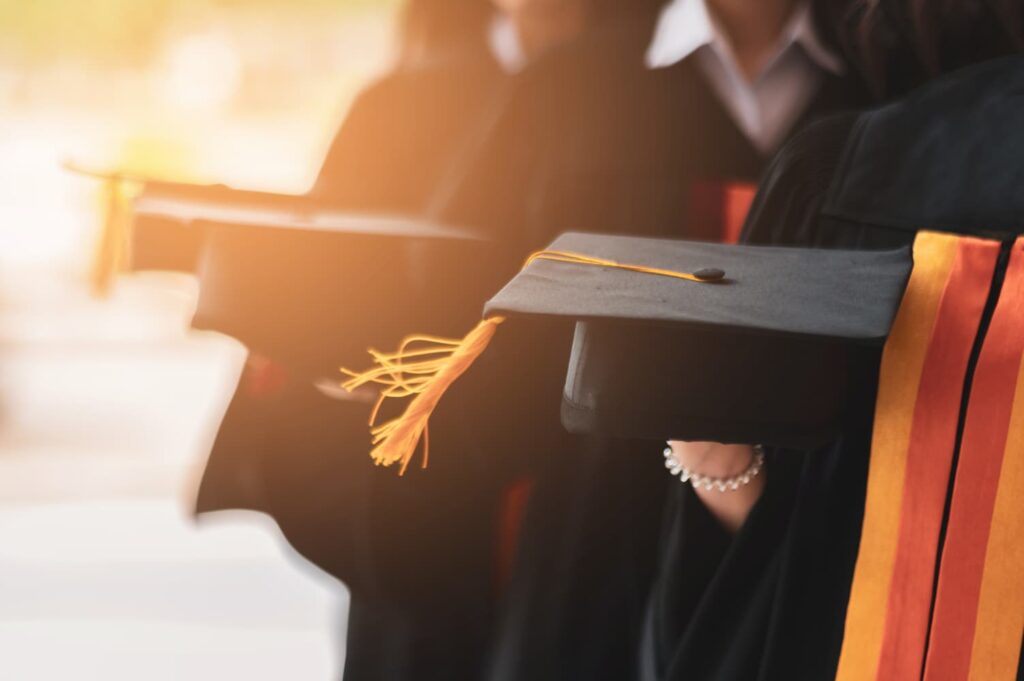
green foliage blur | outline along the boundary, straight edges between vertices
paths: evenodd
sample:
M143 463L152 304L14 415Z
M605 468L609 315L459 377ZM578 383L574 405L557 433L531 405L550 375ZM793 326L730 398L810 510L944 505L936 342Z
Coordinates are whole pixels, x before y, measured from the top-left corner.
M0 59L6 63L33 66L71 59L96 63L135 65L149 60L160 45L162 36L170 29L185 23L206 21L212 16L229 19L233 16L261 17L269 21L305 16L317 20L343 20L347 15L371 9L394 7L400 0L0 0Z

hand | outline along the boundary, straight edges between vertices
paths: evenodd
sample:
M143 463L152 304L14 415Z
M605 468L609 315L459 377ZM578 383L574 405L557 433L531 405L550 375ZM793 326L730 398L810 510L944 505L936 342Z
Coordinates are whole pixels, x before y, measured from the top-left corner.
M751 464L755 455L753 446L744 444L726 444L710 442L669 441L669 445L677 462L692 472L716 478L727 478L742 474ZM725 492L695 488L695 493L723 526L731 532L736 532L741 527L763 491L767 472L763 469L750 483L735 490Z

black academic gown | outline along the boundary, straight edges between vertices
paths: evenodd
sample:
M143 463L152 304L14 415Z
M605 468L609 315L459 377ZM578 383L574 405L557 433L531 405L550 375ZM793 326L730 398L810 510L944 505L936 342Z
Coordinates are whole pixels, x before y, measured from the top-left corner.
M667 509L660 573L651 601L643 680L690 681L824 680L835 676L842 643L844 621L862 524L880 351L865 350L858 360L860 381L851 386L843 435L818 451L769 451L766 491L734 538L719 527L688 486L676 485ZM835 117L810 128L781 151L763 181L745 231L749 243L808 247L886 249L912 243L917 228L1003 238L1021 233L1024 208L1018 188L1024 173L1024 110L1012 100L1024 82L1024 59L1016 57L987 63L935 81L903 101L875 112ZM995 284L1005 272L1005 261L996 267ZM990 316L995 300L990 297L985 314Z
M270 511L299 551L347 582L372 605L363 613L401 612L404 624L350 629L350 659L413 660L421 678L625 679L633 668L667 480L657 458L644 465L632 443L581 440L564 433L557 416L569 337L556 331L537 344L535 330L510 324L440 408L431 426L432 461L425 472L412 467L405 478L369 466L360 454L347 459L338 443L351 441L351 434L324 437L299 448L291 428L266 430L267 418L254 418L264 441L283 440L281 447L248 448L245 463L227 463L232 475L255 481L259 499L278 497ZM651 73L641 61L650 34L614 31L546 55L518 78L493 134L460 181L438 191L441 219L486 230L509 256L491 270L497 282L514 273L529 250L544 244L556 233L571 228L659 235L718 237L718 223L691 221L694 183L755 181L765 160L746 143L691 63ZM500 520L504 489L525 479L533 487L509 578L495 586L496 520ZM502 595L500 625L487 673L447 672L437 650L452 651L452 659L480 661L492 632L487 610L499 588ZM333 408L302 409L304 430L343 428ZM834 82L824 89L815 108L833 109L850 93ZM358 678L401 678L383 669ZM385 631L409 631L409 647ZM360 601L353 602L354 624L361 618ZM248 442L244 426L238 432L242 451ZM480 287L481 302L493 292Z
M239 339L251 349L306 373L334 375L339 361L353 361L353 352L388 340L397 328L382 329L389 313L409 290L422 285L412 261L421 256L404 241L371 235L209 225L199 268L201 290L193 326L216 330ZM381 79L359 95L330 147L309 198L337 210L358 214L436 218L432 207L439 188L453 181L490 129L491 112L499 109L509 78L482 45L478 49L460 50L424 66L404 68Z
M349 586L351 595L345 679L457 679L478 677L491 609L491 507L468 495L459 498L462 508L435 506L405 518L392 471L375 468L369 460L368 406L329 398L312 386L316 377L338 378L337 364L361 362L366 344L385 346L403 330L396 301L407 303L419 279L403 262L419 253L383 247L375 239L210 225L200 266L201 294L195 326L232 334L271 361L263 368L248 367L225 415L204 473L196 505L198 513L238 507L272 515L296 551ZM428 214L431 198L476 143L492 103L508 79L482 45L479 49L386 77L359 95L329 152L310 197L356 213ZM453 303L435 319L434 333L456 333L476 315L475 305ZM460 540L457 547L437 543L426 552L415 529L442 523ZM388 523L410 528L410 533L384 548L377 546L393 534ZM376 261L352 260L358 248L377 254ZM432 261L443 269L457 253L444 252ZM384 510L369 511L369 497L378 498ZM446 476L457 481L461 470Z
M647 596L651 584L664 497L671 483L650 443L617 442L568 436L557 419L572 328L546 328L543 322L505 322L488 351L450 392L432 422L432 458L475 452L493 462L498 475L533 481L514 570L504 594L489 679L624 679L633 674ZM698 208L695 189L711 183L755 183L766 161L742 135L705 81L693 58L667 69L647 70L641 60L649 36L619 32L611 40L606 36L555 57L535 78L519 82L521 96L510 103L502 133L447 208L454 222L490 224L526 254L547 244L557 233L568 230L715 239L721 236L721 222ZM803 120L863 101L861 88L842 79L828 78ZM460 451L445 446L446 419L470 442Z

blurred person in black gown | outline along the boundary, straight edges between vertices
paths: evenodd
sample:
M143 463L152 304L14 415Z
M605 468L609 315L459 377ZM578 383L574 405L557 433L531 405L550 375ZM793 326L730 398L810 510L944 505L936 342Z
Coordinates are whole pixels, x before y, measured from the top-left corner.
M416 646L434 655L418 658L422 669L443 675L445 655L472 657L475 646L487 646L496 587L502 601L489 674L491 678L625 678L632 672L654 559L665 481L659 464L640 466L618 444L565 436L557 419L557 401L540 400L521 416L526 428L492 420L495 392L504 404L529 404L531 395L559 396L566 339L554 334L530 357L516 357L514 334L490 351L485 364L531 366L531 372L473 372L437 419L432 467L399 479L359 458L366 441L362 411L352 410L351 420L325 399L317 409L297 397L275 398L275 428L262 437L269 443L232 472L249 471L262 501L300 552L353 586L353 629L350 633L350 661L375 659L401 662ZM457 224L476 225L497 236L509 255L491 274L496 282L515 270L524 255L566 228L734 240L757 178L773 148L808 119L861 102L859 83L828 48L814 9L800 2L743 7L727 31L715 5L683 1L666 6L653 37L650 22L610 27L542 55L517 77L486 144L430 197L439 217ZM355 432L363 433L363 443L345 448ZM769 30L744 33L752 24Z
M269 448L258 472L273 514L292 543L315 562L348 582L365 607L354 601L354 618L380 617L379 626L350 631L350 654L397 660L399 620L437 657L420 659L430 673L443 669L440 650L467 654L490 640L495 593L500 597L497 634L485 678L625 678L632 672L653 565L665 482L659 463L639 466L618 443L567 436L556 419L567 338L552 334L529 356L518 355L516 335L510 332L489 352L482 369L464 380L431 429L437 455L426 472L412 469L401 480L388 470L353 471L366 444L361 412L349 424L334 406L311 410L294 398L285 399ZM514 270L526 254L566 228L734 240L756 179L773 148L805 120L861 102L859 83L833 55L810 6L798 2L746 7L740 17L771 30L730 37L707 5L681 1L667 6L652 37L650 21L596 31L539 57L517 77L484 148L432 197L443 220L482 228L499 240L509 256L491 272L496 283ZM522 410L515 425L492 417L511 404ZM749 58L742 67L731 52L734 39ZM362 445L343 448L354 432L364 432ZM531 366L530 372L503 372L501 366Z
M362 453L368 446L366 405L337 391L313 385L320 376L333 375L347 344L361 348L374 339L366 324L383 336L385 312L360 321L339 312L336 296L355 290L369 300L400 296L410 282L400 277L377 291L378 282L358 280L366 266L346 254L354 240L313 234L301 237L210 225L200 264L201 294L195 326L233 334L250 348L250 357L207 464L197 502L198 513L241 507L266 512L276 519L290 543L308 559L350 586L351 598L345 678L476 678L486 650L492 609L496 494L484 487L449 509L446 544L428 536L392 540L390 530L408 488L394 484L391 472L375 470ZM490 126L489 114L513 78L528 62L592 24L632 15L637 6L624 11L613 3L500 2L495 10L487 2L417 0L408 5L402 25L402 47L397 68L359 96L333 144L310 196L356 212L431 216L436 186L460 177L458 172ZM458 328L463 322L454 310L445 310L443 323ZM445 491L434 484L431 499Z
M530 372L494 379L485 368L468 378L437 420L434 439L438 455L427 472L410 471L404 479L375 474L362 533L342 532L308 485L293 487L306 492L310 508L306 518L276 516L296 543L305 534L312 549L332 554L317 561L343 574L366 570L361 580L382 587L388 600L420 604L425 629L453 611L451 579L471 592L491 594L493 548L500 548L501 622L489 673L494 678L622 678L632 671L652 563L665 480L659 466L634 466L615 443L585 442L562 434L555 405L545 400L521 419L528 427L509 427L488 418L496 392L504 403L524 404L534 393L558 397L559 389L516 380L538 376L560 382L563 338L546 342L548 352L507 362L500 346L484 362L532 367ZM714 90L715 31L705 11L704 32L691 33L693 8L676 4L659 26L661 50L654 50L649 26L597 33L544 56L522 74L492 137L437 214L457 224L476 224L499 233L512 256L504 266L510 273L530 249L544 243L553 232L571 228L711 238L734 238L744 202L768 154L801 120L860 101L856 79L836 72L807 6L780 6L765 51L783 55L772 75L791 87L784 116L762 116L772 105L741 106L720 79L723 95ZM773 86L759 93L752 76L747 79L746 100L770 96ZM517 514L503 511L526 501L522 532L515 533ZM494 522L510 532L512 548L495 538ZM319 426L295 419L313 439ZM281 477L295 474L295 464L284 460ZM334 414L319 425L320 433L339 422ZM492 511L494 498L515 500ZM479 632L488 626L480 620L471 623ZM302 443L294 432L286 443ZM325 483L337 493L338 481Z
M774 150L795 130L821 115L861 105L867 98L857 74L849 72L824 30L829 4L680 2L666 4L655 27L590 36L550 56L529 80L523 79L492 140L445 209L453 222L490 225L522 256L547 244L559 231L578 230L735 241L758 178ZM635 457L631 443L567 435L558 420L570 334L517 320L517 328L507 324L472 370L453 387L432 420L432 466L443 466L445 455L488 464L486 474L519 482L526 504L513 565L504 590L489 679L549 678L629 679L635 671L644 610L655 567L660 522L668 483L660 460ZM510 263L505 279L521 265L519 260Z
M208 226L200 250L200 308L194 325L223 331L240 339L250 350L249 358L208 460L196 504L197 513L240 508L266 512L277 520L292 546L350 587L344 679L472 678L483 637L459 622L421 625L409 608L394 607L377 596L353 566L365 565L358 547L360 524L369 521L359 512L371 471L360 456L345 460L344 441L363 429L367 412L357 404L338 404L312 386L315 379L333 372L337 349L323 324L337 315L313 311L294 316L274 299L295 306L332 296L338 247L320 234L282 242L269 234ZM326 156L310 196L359 212L414 213L424 210L435 183L457 159L493 99L525 59L508 16L495 12L487 0L411 0L400 14L398 57L394 69L357 95ZM306 347L310 338L328 337L315 354ZM472 606L455 603L450 609L457 614ZM267 296L270 290L282 292L278 299Z
M1014 589L1003 590L996 607L1005 617L993 627L991 614L978 609L978 566L1006 561L1015 575L1022 567L1019 551L981 559L966 573L961 564L976 536L989 537L988 520L966 522L971 502L957 489L978 483L977 461L1001 452L993 439L1001 427L986 421L1008 407L990 394L994 374L1017 375L994 368L1002 361L1019 363L1022 347L1005 330L1020 299L998 300L1020 294L1010 283L1019 264L1022 207L1016 187L1024 173L1024 110L1019 101L1024 70L1024 10L1018 2L954 2L923 5L897 0L852 3L839 29L879 100L911 94L881 109L829 118L798 136L780 152L767 173L745 228L744 241L754 244L830 248L883 249L912 244L922 229L975 239L955 243L989 253L994 269L981 275L982 289L959 374L952 370L917 400L948 390L956 438L928 448L929 462L950 456L930 508L920 495L914 508L870 495L874 479L893 474L877 461L877 422L891 413L876 413L881 352L865 351L858 379L849 389L846 426L838 440L816 451L770 451L761 483L741 488L740 494L700 490L676 483L667 509L659 579L650 601L641 676L642 680L855 679L891 678L1020 680L1024 675L1019 655L1024 604ZM858 583L854 572L878 570L878 563L857 553L878 545L861 539L862 532L877 532L874 504L896 503L889 511L906 525L916 513L935 512L935 526L916 526L914 542L900 534L903 566L921 563L919 597L906 584ZM674 455L687 466L710 476L728 476L746 468L753 456L751 446L673 442ZM959 260L949 282L960 278L962 289L946 288L943 302L967 295L967 273L982 260ZM890 588L888 610L873 611L861 602L867 588ZM908 474L907 486L925 486L928 474ZM969 439L984 420L985 447ZM929 342L953 342L952 325ZM1005 456L1019 458L1023 453L1009 445ZM1020 514L1012 534L1020 540ZM927 432L915 430L910 446ZM944 362L955 363L947 347ZM917 269L933 264L917 259Z

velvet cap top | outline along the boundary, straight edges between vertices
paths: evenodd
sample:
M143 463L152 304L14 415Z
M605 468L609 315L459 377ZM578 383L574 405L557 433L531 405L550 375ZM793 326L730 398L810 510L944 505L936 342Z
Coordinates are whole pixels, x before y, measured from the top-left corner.
M545 250L570 252L674 271L696 273L702 270L722 270L722 280L701 284L614 268L570 264L539 259L531 263L485 305L485 315L539 314L572 318L716 328L723 333L769 333L881 344L887 336L910 271L910 249L875 252L730 245L676 240L566 232Z
M698 282L605 266L534 260L485 305L485 317L528 315L563 317L577 323L563 397L562 422L570 431L642 438L704 440L809 447L828 441L839 429L851 354L863 346L880 346L888 336L912 266L909 248L887 251L848 251L746 246L567 232L549 246L547 252L569 252L631 265L707 276L709 280Z

